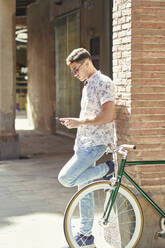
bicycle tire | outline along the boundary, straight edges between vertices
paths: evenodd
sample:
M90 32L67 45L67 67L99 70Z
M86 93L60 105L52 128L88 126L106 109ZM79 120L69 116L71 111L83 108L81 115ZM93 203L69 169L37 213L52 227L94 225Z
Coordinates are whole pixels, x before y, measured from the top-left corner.
M75 194L69 203L66 209L64 217L64 230L65 236L70 248L80 248L80 247L75 240L74 237L77 233L80 220L78 206L81 199L86 195L94 191L95 206L94 213L94 222L92 232L95 238L95 244L96 248L131 248L135 247L139 240L142 232L143 226L143 215L141 207L137 199L134 195L129 189L122 185L120 186L118 194L114 205L113 210L110 216L108 225L104 226L102 222L103 206L107 198L107 195L111 193L112 187L108 181L98 181L85 187ZM100 199L95 197L101 197ZM103 201L103 196L105 198ZM100 210L100 205L102 207Z

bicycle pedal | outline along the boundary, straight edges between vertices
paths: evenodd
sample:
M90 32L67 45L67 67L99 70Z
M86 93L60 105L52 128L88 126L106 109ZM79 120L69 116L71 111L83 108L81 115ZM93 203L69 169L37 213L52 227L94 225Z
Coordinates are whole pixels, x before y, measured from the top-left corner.
M165 239L165 231L160 231L162 232L156 232L154 238L156 239L160 238Z

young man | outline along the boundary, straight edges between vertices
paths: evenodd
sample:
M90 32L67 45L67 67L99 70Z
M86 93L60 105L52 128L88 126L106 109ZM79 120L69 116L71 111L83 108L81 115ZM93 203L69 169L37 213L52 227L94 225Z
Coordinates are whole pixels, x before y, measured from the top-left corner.
M78 186L79 190L93 180L103 177L105 180L109 179L114 169L112 163L108 161L97 166L95 166L95 162L103 155L106 150L108 144L114 143L114 124L113 122L115 114L114 95L114 86L112 80L108 77L104 75L99 71L97 71L92 62L90 53L85 48L79 48L73 50L66 60L67 65L69 66L72 74L82 82L84 83L81 102L80 118L61 118L60 120L63 125L70 129L73 128L77 128L77 134L74 147L75 152L72 158L68 161L60 172L58 178L61 184L67 187L71 187ZM78 244L83 247L83 246L92 248L95 247L94 242L94 237L92 234L92 228L93 222L92 218L86 218L93 215L93 196L90 195L80 203L81 221L81 226L79 232L75 238Z

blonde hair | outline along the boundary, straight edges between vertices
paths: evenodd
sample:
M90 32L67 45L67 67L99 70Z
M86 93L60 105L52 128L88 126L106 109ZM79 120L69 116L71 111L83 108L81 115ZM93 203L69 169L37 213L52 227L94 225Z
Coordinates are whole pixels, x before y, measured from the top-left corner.
M82 48L76 48L78 49L74 49L69 55L66 59L66 64L69 65L74 62L78 62L88 58L89 59L91 60L91 56L90 54L86 49Z

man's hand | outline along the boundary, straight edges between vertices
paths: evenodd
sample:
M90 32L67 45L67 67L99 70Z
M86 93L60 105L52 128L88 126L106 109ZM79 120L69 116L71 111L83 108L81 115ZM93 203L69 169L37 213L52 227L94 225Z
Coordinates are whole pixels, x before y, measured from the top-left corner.
M61 124L67 127L68 129L77 128L82 124L81 120L78 118L60 118L60 120Z
M61 124L67 127L68 129L77 128L81 125L101 125L112 122L114 120L115 116L115 106L114 102L110 101L108 102L107 102L102 105L102 109L100 113L95 117L93 118L83 119L83 120L79 118L60 118L60 120Z

